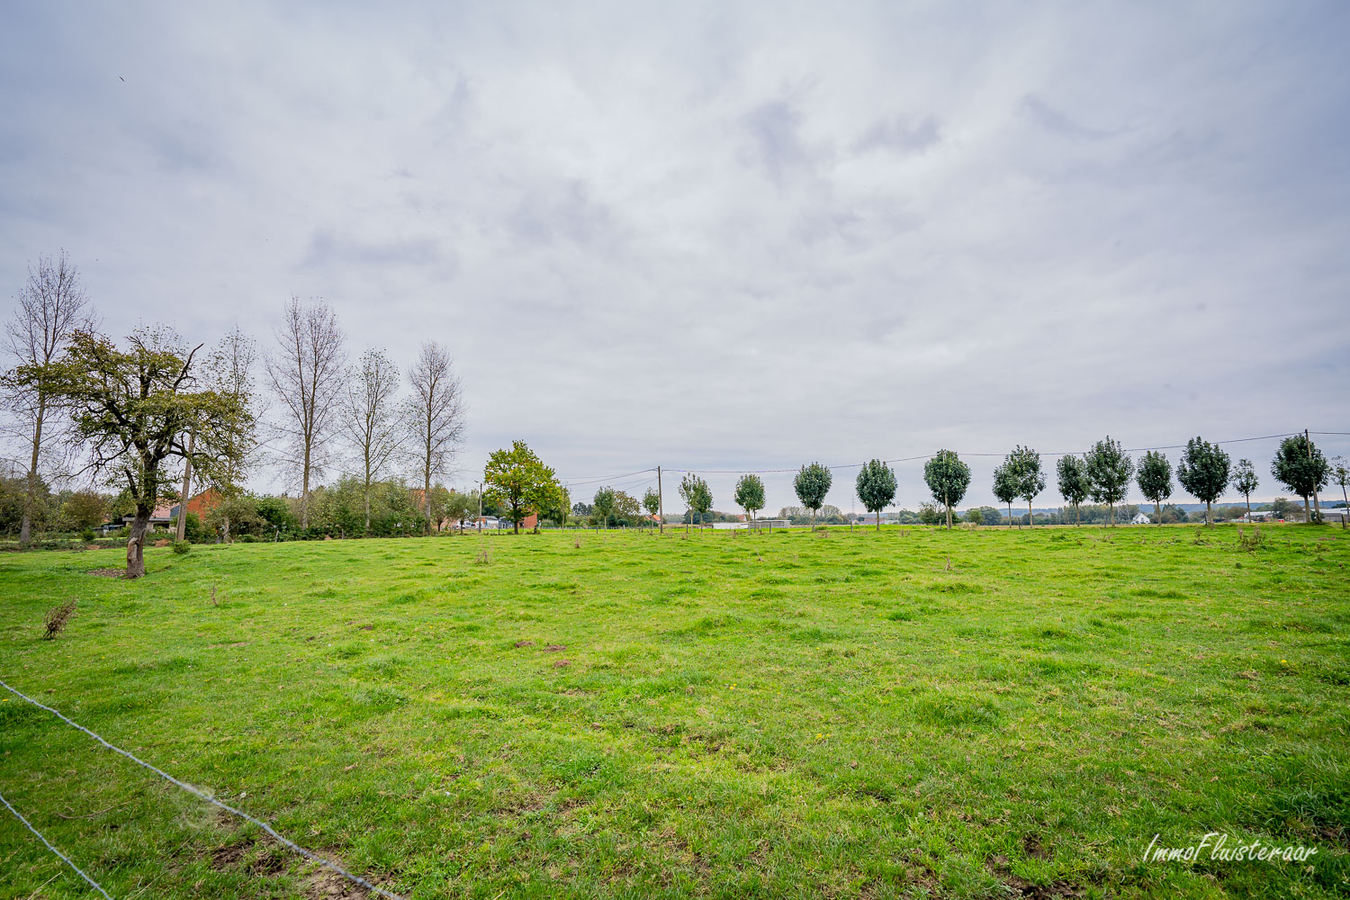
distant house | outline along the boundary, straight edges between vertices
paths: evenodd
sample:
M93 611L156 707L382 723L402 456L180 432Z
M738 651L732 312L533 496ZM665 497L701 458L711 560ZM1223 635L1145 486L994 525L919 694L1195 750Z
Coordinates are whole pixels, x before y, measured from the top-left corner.
M167 531L173 523L177 512L178 506L161 505L154 509L148 522L148 530L153 531L160 525ZM128 527L135 521L135 513L126 515L122 519L123 525Z
M1151 518L1140 511L1131 520L1131 524L1138 525L1147 525L1152 523Z
M215 488L212 487L190 498L186 504L187 512L204 520L207 515L224 502L224 498ZM176 504L170 508L170 518L176 520L180 510L180 505Z

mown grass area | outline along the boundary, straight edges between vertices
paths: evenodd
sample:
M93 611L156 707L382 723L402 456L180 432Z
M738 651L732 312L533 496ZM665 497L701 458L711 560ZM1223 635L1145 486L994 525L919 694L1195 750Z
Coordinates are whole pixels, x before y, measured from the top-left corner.
M537 535L198 547L186 556L147 551L148 578L133 583L87 574L119 563L119 552L9 554L0 559L0 677L171 773L271 822L284 834L409 897L1335 897L1350 892L1350 539L1335 528L1267 527L1261 547L1243 548L1234 527L937 531L925 529L690 535ZM313 867L44 713L12 698L0 703L0 792L116 897L341 897ZM8 814L0 815L0 897L84 897L90 892ZM1236 841L1317 846L1308 863L1141 863L1146 845L1190 846L1212 831ZM40 640L44 610L70 598L81 605L57 641Z

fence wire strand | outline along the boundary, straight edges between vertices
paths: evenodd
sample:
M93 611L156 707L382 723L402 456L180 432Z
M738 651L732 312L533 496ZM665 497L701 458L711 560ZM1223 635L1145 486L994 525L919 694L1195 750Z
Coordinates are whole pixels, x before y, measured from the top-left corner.
M406 900L401 896L381 888L284 837L265 822L227 804L186 783L179 780L151 764L144 761L127 751L113 745L91 730L75 722L56 710L26 695L1 680L0 686L29 703L54 715L69 725L86 734L108 749L123 756L182 789L211 804L257 826L284 846L376 894L389 900Z
M51 843L14 808L2 794L0 794L0 802L31 832L41 840L44 845L105 898L112 900L108 893L95 881Z

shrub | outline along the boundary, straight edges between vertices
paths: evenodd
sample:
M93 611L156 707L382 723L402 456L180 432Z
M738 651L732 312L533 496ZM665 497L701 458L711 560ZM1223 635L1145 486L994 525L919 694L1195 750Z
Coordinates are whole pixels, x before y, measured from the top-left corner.
M93 543L96 539L96 534L94 529L86 527L80 531L80 539L86 543Z
M173 552L180 555L188 553L191 548L191 543L186 540L179 540L172 543L171 547Z
M75 612L78 601L73 600L52 608L46 613L44 638L53 639L62 632Z

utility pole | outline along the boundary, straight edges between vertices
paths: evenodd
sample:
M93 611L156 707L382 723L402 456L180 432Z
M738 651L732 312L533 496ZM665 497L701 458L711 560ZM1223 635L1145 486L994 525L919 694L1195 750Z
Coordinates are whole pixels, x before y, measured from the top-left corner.
M661 466L657 465L658 477L658 481L659 533L664 534L664 516L663 499L662 476Z
M1317 523L1321 523L1322 519L1320 512L1320 505L1316 483L1314 478L1313 485L1314 513L1314 519ZM1312 448L1310 438L1309 431L1305 428L1305 446L1309 461L1313 459L1311 451Z
M185 469L183 479L176 533L176 541L183 541L185 537L187 507L186 507L189 496L192 464L191 458L195 445L195 432L188 431L187 454L185 458Z

